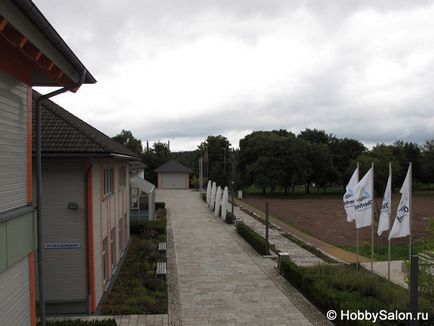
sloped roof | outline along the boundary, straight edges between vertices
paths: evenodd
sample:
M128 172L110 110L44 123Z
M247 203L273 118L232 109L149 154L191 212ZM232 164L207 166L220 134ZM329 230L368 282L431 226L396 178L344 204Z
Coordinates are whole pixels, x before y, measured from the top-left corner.
M191 169L182 164L175 160L170 160L154 170L154 172L163 173L191 173Z
M138 159L138 155L109 137L53 102L49 100L42 102L41 108L42 154L52 154L65 155L69 154L80 155L78 154L88 155L92 154L105 156L118 155L126 156L133 159ZM36 148L36 99L41 95L37 92L33 90L33 152Z

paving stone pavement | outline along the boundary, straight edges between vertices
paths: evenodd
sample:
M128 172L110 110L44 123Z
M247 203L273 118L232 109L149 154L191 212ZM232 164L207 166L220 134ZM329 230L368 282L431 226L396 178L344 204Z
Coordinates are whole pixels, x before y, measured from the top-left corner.
M269 239L270 243L274 244L279 251L288 253L292 261L297 265L307 267L316 265L324 262L323 260L315 255L299 246L282 235L284 232L274 229L269 228ZM259 234L265 237L265 226L260 222L248 214L241 210L239 206L234 206L234 213L237 217L242 219L244 223L253 229Z
M179 307L173 307L174 302L169 302L169 318L173 325L199 326L216 325L264 325L268 326L279 325L316 325L329 324L323 315L274 270L276 262L261 257L237 235L233 227L226 224L212 214L200 198L198 193L186 190L157 190L157 200L167 202L169 225L168 250L172 244L175 251L177 278L174 285L170 274L175 272L168 256L169 298L175 287L179 297ZM173 316L173 312L181 317Z

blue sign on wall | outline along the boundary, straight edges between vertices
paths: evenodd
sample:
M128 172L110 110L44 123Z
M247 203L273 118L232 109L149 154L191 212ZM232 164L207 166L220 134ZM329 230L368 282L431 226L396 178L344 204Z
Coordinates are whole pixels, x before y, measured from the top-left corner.
M76 249L80 248L80 243L45 243L45 249Z

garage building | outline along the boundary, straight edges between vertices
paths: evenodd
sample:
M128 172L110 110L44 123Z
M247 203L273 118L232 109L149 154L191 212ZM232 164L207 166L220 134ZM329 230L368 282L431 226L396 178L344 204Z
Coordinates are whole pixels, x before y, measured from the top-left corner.
M189 189L189 174L191 173L191 169L187 167L175 160L170 160L153 171L158 174L158 189Z

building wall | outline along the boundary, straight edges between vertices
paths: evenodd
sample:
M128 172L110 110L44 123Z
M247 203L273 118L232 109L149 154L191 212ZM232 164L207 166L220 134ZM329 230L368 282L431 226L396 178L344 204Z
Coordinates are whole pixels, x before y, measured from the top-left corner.
M32 202L31 189L31 115L29 109L31 102L31 90L29 86L6 73L0 68L0 325L35 325L34 283L30 282L34 273L33 264L29 264L29 256L33 256L35 242L34 208L28 204ZM6 50L0 41L0 51L2 56Z
M23 206L27 204L27 144L28 138L27 125L28 87L24 84L4 73L0 69L0 212Z
M87 287L86 258L85 216L84 189L84 179L85 167L81 158L43 158L42 167L42 186L43 214L42 219L43 254L45 291L47 306L47 313L61 313L63 304L73 303L83 305L86 313ZM78 245L78 248L67 249L63 248L47 248L60 245L64 247L68 245ZM77 210L67 206L77 204Z
M93 237L94 241L93 246L94 258L95 298L96 307L98 305L103 295L110 283L112 277L119 267L118 264L123 254L126 244L129 239L129 189L128 166L128 161L112 159L94 159L92 167L93 217ZM104 195L104 169L109 169L112 167L114 172L113 193ZM107 250L108 260L108 279L104 280L103 240L107 239L108 246ZM122 236L122 243L119 235L121 218L124 226L123 221L127 220L127 229L126 236ZM120 186L119 181L119 171L124 166L125 180L125 186ZM111 244L115 249L114 262L112 268L111 251Z
M27 256L26 256L9 268L0 274L0 325L31 325L31 309L30 298L31 294L30 289L30 280L29 276L30 272L29 260Z

